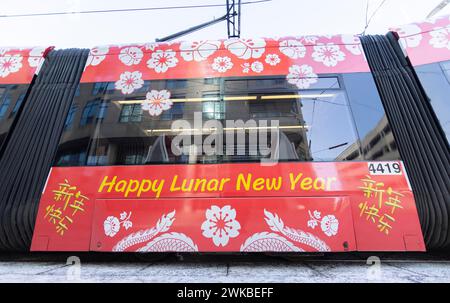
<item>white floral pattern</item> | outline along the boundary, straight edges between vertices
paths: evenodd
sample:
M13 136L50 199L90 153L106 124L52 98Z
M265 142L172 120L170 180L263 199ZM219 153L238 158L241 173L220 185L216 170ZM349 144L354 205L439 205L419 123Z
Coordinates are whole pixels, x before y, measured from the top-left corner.
M148 111L151 116L158 116L164 111L170 109L172 105L172 101L170 99L170 92L166 90L156 91L158 90L152 90L146 94L146 100L142 104L142 109Z
M309 44L315 44L319 39L319 37L315 36L303 36L301 39L304 43Z
M411 24L403 26L400 28L395 28L391 30L394 31L398 33L401 38L399 40L402 45L406 48L413 48L419 46L421 41L423 37L421 33L421 28L415 24Z
M331 43L324 44L320 43L314 46L314 51L312 55L313 60L317 62L322 62L325 66L329 67L333 67L337 65L339 61L345 60L345 54L340 49L338 45Z
M318 80L317 74L314 73L312 67L308 65L305 64L300 66L298 65L294 65L290 67L289 68L289 73L287 76L288 83L293 84L294 84L300 89L306 89L310 87L310 85L316 83Z
M122 49L121 50L119 56L119 60L124 64L128 66L136 65L140 63L144 55L141 49L137 47L127 47Z
M432 37L429 42L434 48L446 48L450 50L450 42L449 38L450 28L437 28L430 32L431 37Z
M278 55L276 54L268 54L265 59L265 62L270 65L273 66L274 66L278 65L281 61Z
M227 205L221 208L215 205L212 205L211 208L207 209L205 214L207 219L202 223L201 228L203 236L207 238L212 238L214 245L219 246L226 246L228 243L230 238L234 238L239 235L239 231L241 227L240 223L236 219L236 210L232 209L230 205Z
M334 215L328 215L324 217L323 216L321 223L321 228L324 233L328 236L333 236L337 234L339 225L339 221L337 219Z
M306 48L302 43L297 40L289 39L291 40L284 40L279 43L279 49L281 53L292 59L296 59L305 57L306 52Z
M250 67L250 63L247 62L241 65L242 69L243 67L242 72L245 73L249 73L251 65Z
M320 223L321 228L324 233L328 236L334 236L337 234L339 226L339 222L337 218L333 215L327 215L323 217L321 217L321 213L319 211L315 210L314 212L308 211L309 217L310 215L310 219L307 223L308 227L315 229L316 226Z
M218 72L223 73L232 68L233 66L233 64L230 58L225 56L226 57L216 57L213 62L212 67L212 69L218 71Z
M21 55L15 54L17 55L5 55L0 57L0 77L6 78L9 74L14 73L19 71L22 66L22 61L23 57Z
M154 51L159 44L156 42L151 42L144 45L144 46L146 50L149 50Z
M105 46L101 46L99 47L95 47L91 49L86 64L86 66L96 66L100 64L106 57L109 51L109 47Z
M114 237L120 230L120 222L118 218L114 216L108 216L105 220L103 224L104 230L105 235L110 237Z
M225 47L233 54L239 58L246 60L252 58L256 59L261 57L265 51L266 43L264 39L242 39L232 38L234 39L225 40L224 43Z
M210 56L214 54L219 48L222 42L218 41L206 40L201 41L187 42L181 42L180 47L181 54L182 58L186 61L194 61L198 62L206 60Z
M364 53L363 50L359 37L352 35L342 35L341 38L342 41L348 51L354 55L361 55Z
M140 88L143 86L144 82L142 79L142 73L138 71L130 72L126 72L122 73L119 80L115 82L115 88L122 91L123 94L130 94L134 92L135 90Z
M31 68L32 67L39 67L42 63L44 60L43 56L45 49L46 48L38 47L34 47L29 53L28 62Z
M126 211L125 211L120 214L120 219L114 216L108 216L105 220L103 224L105 236L113 237L120 231L121 225L127 230L133 226L132 222L130 219L132 212L127 213Z
M162 50L158 50L152 53L151 57L147 62L147 66L150 68L155 70L155 72L160 73L164 73L170 68L172 68L176 66L178 62L178 58L176 56L176 52L170 49L164 51Z
M31 67L36 67L35 74L38 74L42 65L44 61L45 60L43 56L44 54L45 48L39 47L35 47L29 52L28 63L30 66Z
M256 73L260 73L264 70L264 66L263 63L259 62L260 61L256 61L252 63L251 66L252 71Z

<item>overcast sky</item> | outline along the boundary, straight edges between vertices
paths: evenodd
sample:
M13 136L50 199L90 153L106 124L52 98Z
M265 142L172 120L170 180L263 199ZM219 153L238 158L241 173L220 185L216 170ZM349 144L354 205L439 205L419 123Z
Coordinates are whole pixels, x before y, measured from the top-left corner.
M225 14L225 7L185 9L114 13L55 16L0 18L1 46L16 46L53 45L59 48L68 47L91 47L96 45L149 42ZM316 34L354 34L361 33L365 24L366 0L273 0L269 2L242 6L242 20L241 37L261 37ZM2 0L0 15L32 13L109 9L155 7L184 5L219 4L225 3L225 0L59 0ZM385 33L390 26L399 25L423 19L442 0L386 0L373 19L366 33ZM226 38L226 23L220 23L184 37L183 40L209 39ZM384 0L369 0L369 16L379 5ZM450 14L450 5L438 14ZM241 0L246 2L256 0Z

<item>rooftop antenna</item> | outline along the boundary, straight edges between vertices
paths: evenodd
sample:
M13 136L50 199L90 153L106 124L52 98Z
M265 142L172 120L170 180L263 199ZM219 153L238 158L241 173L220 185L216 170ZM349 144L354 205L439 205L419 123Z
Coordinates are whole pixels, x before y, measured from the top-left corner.
M164 42L172 40L191 33L223 21L227 20L227 28L228 38L239 38L240 36L241 4L241 0L226 0L226 14L219 18L191 27L187 29L170 35L165 37L154 40L157 42Z

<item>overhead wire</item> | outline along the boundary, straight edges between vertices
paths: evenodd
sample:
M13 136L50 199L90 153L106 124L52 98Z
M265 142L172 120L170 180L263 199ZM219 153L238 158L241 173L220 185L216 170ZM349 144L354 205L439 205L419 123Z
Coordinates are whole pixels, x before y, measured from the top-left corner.
M7 18L26 17L49 16L60 15L83 14L106 13L128 12L141 11L165 10L182 9L197 9L201 8L222 7L226 6L226 4L203 4L201 5L193 5L171 6L154 7L140 8L135 8L115 9L95 10L79 11L57 12L36 13L22 14L0 15L0 18ZM255 1L249 1L240 3L243 5L247 5L268 2L273 0L257 0Z

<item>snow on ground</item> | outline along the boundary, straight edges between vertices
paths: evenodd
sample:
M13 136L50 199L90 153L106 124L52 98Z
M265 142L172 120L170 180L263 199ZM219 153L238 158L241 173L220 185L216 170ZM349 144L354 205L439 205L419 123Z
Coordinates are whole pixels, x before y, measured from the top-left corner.
M0 282L164 282L320 282L450 282L450 256L442 255L414 254L410 255L396 254L375 255L365 254L340 254L324 256L275 256L253 255L240 256L232 255L143 255L59 254L0 254Z

